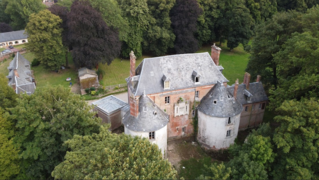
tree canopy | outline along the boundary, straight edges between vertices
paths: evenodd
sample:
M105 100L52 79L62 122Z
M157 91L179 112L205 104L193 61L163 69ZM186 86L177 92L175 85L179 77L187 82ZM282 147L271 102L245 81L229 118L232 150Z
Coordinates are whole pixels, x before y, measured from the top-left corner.
M121 46L118 33L115 29L109 27L102 18L101 14L90 5L89 1L81 1L75 0L72 5L70 13L68 15L68 27L70 35L69 37L70 43L73 49L72 54L74 62L77 67L86 67L90 68L95 67L99 63L105 63L109 64L119 55Z
M63 145L64 141L70 139L75 135L87 135L98 132L100 126L101 120L95 117L95 113L91 111L92 109L85 101L81 100L79 96L72 93L69 89L60 86L56 87L46 87L36 90L34 94L30 95L23 95L18 100L17 106L10 109L10 117L7 119L15 125L16 134L14 137L14 141L19 145L21 150L19 156L21 159L21 168L29 178L40 179L46 179L49 177L55 166L62 162L68 148Z
M12 30L12 29L10 25L5 23L0 23L0 33L9 32L13 31Z
M102 126L99 134L94 134L85 136L75 135L73 139L67 140L64 144L72 150L65 155L65 160L57 166L52 173L52 176L57 179L136 179L175 179L177 173L170 163L162 158L162 154L157 145L152 145L147 138L134 137L123 134L112 134L107 127Z
M13 88L8 86L8 79L2 74L0 74L0 87L1 85L0 92L0 108L6 110L6 108L10 108L15 106L16 104L16 98L19 98L13 89Z
M199 43L197 39L195 38L195 34L197 30L197 20L200 15L201 15L202 11L202 10L196 0L176 0L176 4L175 5L172 9L170 13L170 15L172 23L173 31L176 37L175 42L174 48L177 54L188 53L192 53L196 52L199 48Z
M64 50L62 42L62 33L63 29L61 27L62 20L57 16L53 14L48 10L43 10L36 14L31 14L30 19L26 27L26 32L28 35L28 42L26 45L27 49L28 49L34 53L36 58L41 61L43 65L52 70L58 70L63 63L64 60L63 57Z

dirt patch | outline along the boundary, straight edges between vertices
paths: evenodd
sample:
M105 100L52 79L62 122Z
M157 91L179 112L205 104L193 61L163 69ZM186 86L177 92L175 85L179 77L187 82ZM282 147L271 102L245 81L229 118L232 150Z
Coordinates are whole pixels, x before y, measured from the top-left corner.
M75 83L77 84L73 84L71 90L72 92L76 94L80 94L81 92L80 93L80 88L79 84Z

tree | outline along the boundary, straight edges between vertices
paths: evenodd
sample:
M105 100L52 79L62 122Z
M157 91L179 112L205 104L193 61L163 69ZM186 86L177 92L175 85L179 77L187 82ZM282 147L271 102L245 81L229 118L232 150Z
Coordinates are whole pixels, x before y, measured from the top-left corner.
M280 125L275 131L273 140L278 148L278 154L272 174L275 179L317 179L319 171L318 165L319 139L319 102L315 99L304 99L299 102L295 100L290 100L283 102L281 106L276 111L280 114L274 118Z
M253 78L260 74L263 78L263 83L267 85L274 85L277 89L278 80L277 69L277 65L274 59L273 55L279 52L286 40L290 38L292 33L297 32L302 32L303 27L301 21L301 14L292 10L291 12L284 12L275 14L272 18L261 24L257 26L255 31L256 35L253 40L250 50L251 55L248 62L247 66L246 71L250 73Z
M277 11L277 0L247 0L246 3L246 7L249 9L252 16L256 23L258 24L272 17L272 15L276 13Z
M8 84L8 79L2 74L0 74L0 108L3 108L1 109L6 110L6 108L11 108L15 106L16 104L16 98L19 96L14 92L13 88L9 87Z
M174 46L175 35L174 34L171 27L171 22L169 14L170 10L171 10L175 3L175 0L169 0L165 1L157 0L148 0L147 2L149 10L150 16L149 25L147 31L144 33L143 50L150 52L156 56L162 55L166 54L169 48L173 48Z
M10 16L6 14L4 10L5 10L8 3L8 0L0 0L0 10L1 8L0 15L0 22L3 22L9 24L10 22Z
M170 13L170 15L172 23L173 31L176 37L175 42L174 48L177 54L185 53L193 53L199 49L199 43L197 39L195 38L195 34L197 31L197 20L200 15L201 15L202 11L202 10L196 0L176 0L176 4L175 5L172 9Z
M177 173L169 162L163 159L161 152L156 145L152 145L146 138L134 137L123 134L119 135L110 133L107 127L102 126L99 134L95 134L87 136L83 136L77 135L72 139L65 142L65 145L72 149L65 155L65 161L56 166L52 174L53 177L57 179L104 179L108 178L113 179L172 179L176 178Z
M146 32L149 24L150 18L149 11L146 0L138 0L140 1L132 0L117 0L120 7L122 9L123 15L122 15L128 23L129 29L127 34L127 38L124 41L122 45L121 56L125 57L129 57L129 53L133 50L137 58L142 56L142 43L144 39L143 38L144 33Z
M214 163L210 166L209 167L205 165L205 169L203 174L199 177L196 179L201 180L213 180L217 179L222 180L226 180L230 178L231 172L231 168L226 168L224 164L222 163L220 164Z
M0 23L0 33L8 32L12 31L12 30L11 26L5 23Z
M70 43L68 38L69 34L69 32L67 24L67 16L68 12L69 12L67 7L65 7L54 4L54 5L49 8L50 12L55 15L60 17L59 18L63 21L62 22L60 25L60 26L62 30L62 43L64 47L65 52L66 66L67 68L68 66L68 59L69 49Z
M16 176L19 172L19 161L18 154L19 150L15 145L13 141L14 133L12 125L7 119L6 116L8 116L8 114L4 114L4 112L0 107L0 125L1 123L0 130L0 177L4 179L12 179L15 174Z
M5 10L5 12L8 16L9 15L12 21L11 22L12 27L16 30L24 29L29 21L30 14L37 13L42 10L45 9L45 5L39 0L9 0Z
M107 63L108 65L118 56L120 52L121 44L119 40L119 36L117 31L107 26L100 13L93 8L88 1L81 1L75 0L71 7L71 11L68 15L68 26L70 34L69 38L71 47L73 48L72 54L74 62L77 67L86 67L91 68L95 66L99 63Z
M61 36L62 30L61 25L62 21L59 17L53 14L48 10L44 10L36 14L31 14L29 22L26 27L26 32L28 35L28 42L26 45L27 49L28 49L34 53L36 58L44 65L48 68L52 70L58 70L63 63L63 57L64 49L62 43L62 34Z
M306 5L305 0L277 0L277 2L278 8L277 6L278 11L281 11L296 10L301 12L305 12L307 8L307 3Z
M215 32L214 30L216 21L221 15L222 17L221 10L218 6L218 1L216 0L198 0L199 5L203 12L199 17L197 21L197 28L198 26L197 34L197 38L201 47L202 44L208 43L212 43L216 38Z
M38 89L30 96L24 95L19 99L16 107L10 109L11 116L8 118L15 126L16 136L15 134L14 141L20 145L21 150L19 156L22 162L21 167L26 173L28 177L35 179L46 179L49 177L55 166L62 162L68 149L67 147L63 146L64 141L70 139L75 135L87 135L98 132L100 126L101 120L95 117L95 114L85 101L81 100L79 96L74 94L68 89L60 86L56 87L49 86Z

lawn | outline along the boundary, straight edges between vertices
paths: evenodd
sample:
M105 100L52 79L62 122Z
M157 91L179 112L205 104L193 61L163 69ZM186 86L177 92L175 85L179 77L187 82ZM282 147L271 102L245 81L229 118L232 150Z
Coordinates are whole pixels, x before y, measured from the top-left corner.
M243 50L243 46L242 45L236 48L231 52L229 50L226 46L225 42L222 47L220 58L220 63L224 68L223 73L228 80L230 85L235 83L235 81L238 77L240 83L242 82L245 71L248 61L249 54ZM104 77L100 82L101 84L106 86L126 83L125 79L129 76L130 65L130 61L127 59L120 60L122 59L116 58L109 66L106 64L100 64L99 67L105 71ZM201 48L198 52L207 52L210 54L211 49L209 45ZM149 56L144 56L137 59L136 63L136 67L141 63L144 58L151 57Z

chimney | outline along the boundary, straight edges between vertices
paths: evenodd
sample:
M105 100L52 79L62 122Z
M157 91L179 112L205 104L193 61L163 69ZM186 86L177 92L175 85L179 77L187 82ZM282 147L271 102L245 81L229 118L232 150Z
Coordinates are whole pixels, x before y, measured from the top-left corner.
M235 83L234 89L233 96L236 100L237 96L238 85L239 87L238 78Z
M261 78L260 74L259 76L258 74L257 77L256 82L260 82Z
M245 72L244 78L244 82L242 82L246 85L246 89L249 89L250 80L250 76L252 76L247 72Z
M133 51L131 51L129 55L130 55L130 77L136 76L135 75L135 70L136 56L135 56Z
M129 97L130 109L130 115L136 117L138 116L139 110L139 98L137 97L131 96Z
M216 65L219 66L219 60L221 49L222 48L217 47L214 42L214 45L211 46L211 57Z

